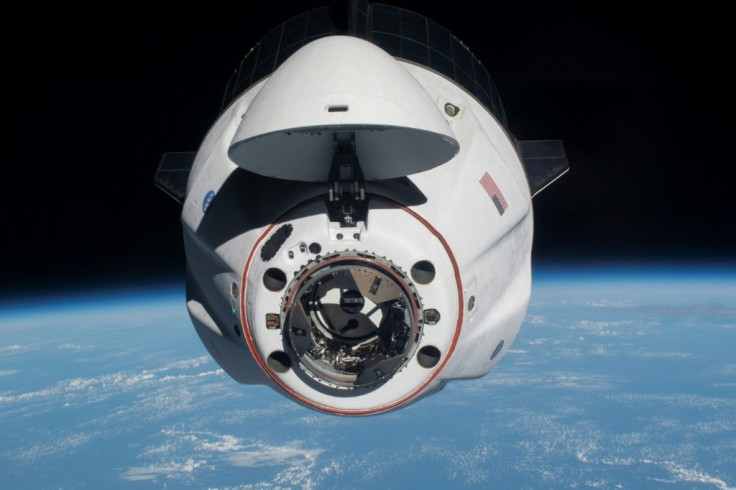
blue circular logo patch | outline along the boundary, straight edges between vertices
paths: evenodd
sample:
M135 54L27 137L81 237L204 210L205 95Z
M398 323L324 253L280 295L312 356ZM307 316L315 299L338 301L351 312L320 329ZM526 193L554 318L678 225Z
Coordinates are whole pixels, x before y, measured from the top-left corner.
M215 192L211 190L205 195L202 205L202 209L203 213L206 213L211 205L215 197Z

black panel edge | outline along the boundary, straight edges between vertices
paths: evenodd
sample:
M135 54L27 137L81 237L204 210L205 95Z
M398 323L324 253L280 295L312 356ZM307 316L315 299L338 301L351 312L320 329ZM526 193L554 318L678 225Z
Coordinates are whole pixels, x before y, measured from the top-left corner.
M533 198L566 173L570 168L562 140L528 140L526 141L517 141L518 149L522 164L526 173L531 194Z
M366 0L331 0L328 5L310 10L287 20L275 28L268 31L269 33L302 15L316 13L325 13L332 28L305 37L304 42L309 42L321 37L337 34L342 34L365 39L386 49L373 40L373 7L393 9L400 13L405 12L424 20L427 26L430 20L449 35L452 45L460 47L459 57L466 56L470 59L470 72L464 77L456 75L458 61L450 52L448 60L453 66L453 74L443 73L432 67L429 59L423 61L402 56L398 53L390 53L399 60L414 63L441 74L460 86L483 106L490 111L503 127L507 128L506 114L499 94L492 79L483 64L472 52L468 46L443 26L423 15L407 9L378 2L370 3ZM247 73L241 73L248 58L256 55L263 37L241 61L239 66L228 80L219 112L223 112L241 94L273 72L280 63L274 63L272 69L247 71ZM385 34L409 42L408 38L398 32ZM418 43L430 52L430 40L426 39L425 44ZM483 70L482 74L471 73L479 69ZM280 51L276 51L275 61Z
M154 184L160 189L180 204L183 204L186 194L186 188L190 172L196 156L196 152L168 152L163 154L154 178Z

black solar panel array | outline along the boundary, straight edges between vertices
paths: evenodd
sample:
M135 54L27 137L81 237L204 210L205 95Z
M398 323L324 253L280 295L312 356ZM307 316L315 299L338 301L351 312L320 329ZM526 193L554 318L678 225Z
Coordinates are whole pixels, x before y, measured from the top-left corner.
M316 39L335 34L347 34L371 41L395 57L425 66L456 82L477 98L506 128L506 117L500 97L487 71L466 46L446 29L430 19L405 9L381 4L370 4L364 0L353 1L349 13L348 32L340 32L331 19L329 7L321 7L295 17L269 31L246 56L229 81L223 101L223 109L250 86L271 74L284 61L303 45Z
M181 204L183 204L189 175L196 156L196 152L170 152L163 155L154 178L154 183L165 192Z
M534 196L540 192L558 178L570 169L562 141L558 140L530 140L528 141L518 141L517 143L522 163L526 172L531 194Z
M269 31L251 50L241 62L228 83L223 102L223 109L233 100L253 84L268 76L289 57L305 44L319 38L335 34L336 30L330 18L328 7L322 7L304 13L293 18Z
M430 68L456 82L477 98L485 106L506 126L506 118L499 95L487 71L466 46L446 29L432 20L405 9L379 4L372 4L371 41L395 57L417 63Z

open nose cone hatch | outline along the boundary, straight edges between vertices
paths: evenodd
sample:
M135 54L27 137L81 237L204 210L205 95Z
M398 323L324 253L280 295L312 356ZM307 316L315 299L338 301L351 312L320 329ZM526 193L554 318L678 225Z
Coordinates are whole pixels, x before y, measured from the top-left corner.
M370 42L350 37L332 36L309 43L297 51L274 72L256 95L239 125L228 151L229 158L242 168L262 175L291 180L325 182L328 177L333 150L333 132L355 132L358 155L366 180L391 179L427 170L447 162L457 154L460 147L437 104L424 88L398 61Z
M286 348L300 361L297 373L313 386L321 391L333 392L338 389L346 396L361 394L354 389L376 387L391 378L411 357L421 334L421 309L416 292L405 276L384 259L365 254L357 256L336 254L309 265L295 277L287 293L284 309L284 327Z

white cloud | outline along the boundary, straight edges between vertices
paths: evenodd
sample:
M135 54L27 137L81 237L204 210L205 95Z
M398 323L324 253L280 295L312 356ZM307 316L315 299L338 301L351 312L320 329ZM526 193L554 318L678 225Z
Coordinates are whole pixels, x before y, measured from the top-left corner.
M606 488L610 487L610 485L604 478L603 480L599 480L593 481L589 480L585 482L585 486L593 488Z
M224 435L213 441L200 441L200 450L219 452L225 453L228 452L232 452L243 448L238 438L228 435Z
M0 377L11 376L17 373L17 370L0 370Z
M171 362L172 363L167 364L161 368L154 370L158 372L161 371L166 371L178 369L190 369L195 368L212 361L211 357L207 356L200 356L200 357Z
M155 383L166 383L174 380L179 381L214 376L221 376L224 372L220 369L190 374L170 375L157 377L156 372L161 370L144 370L138 373L125 373L121 372L90 378L76 378L61 381L50 387L34 391L17 394L0 395L0 404L18 403L55 398L60 396L89 395L101 392L107 393L114 392L120 393L129 391L140 386L151 385Z
M527 315L526 321L531 324L534 325L545 325L548 323L546 319L543 315Z
M600 463L608 465L625 466L630 466L638 462L634 458L628 457L608 457L606 458L601 458Z
M625 321L598 321L582 320L578 322L578 328L579 328L591 334L601 336L615 336L619 335L621 327L632 325L634 322L629 320Z
M569 389L583 391L604 391L613 389L616 378L612 376L602 375L581 375L576 373L550 372L542 374L535 374L513 375L504 373L493 373L483 378L460 384L451 385L447 390L470 394L486 394L489 386L495 386L518 387L527 386Z
M193 473L195 469L202 467L206 464L205 460L194 461L193 459L189 459L182 463L171 462L141 467L133 467L121 475L123 479L131 481L136 481L155 480L160 477L173 478L179 478Z
M660 352L646 351L639 354L639 357L648 358L672 358L679 359L692 358L693 354L685 352Z
M599 321L595 322L583 320L579 323L584 326L591 326L597 328L612 328L629 325L633 324L634 322L630 320L622 321Z
M652 465L663 468L671 475L672 479L653 478L654 481L665 483L699 483L713 485L722 490L733 490L735 489L722 479L708 474L701 470L689 468L669 460L659 461L647 458L638 459L629 457L625 458L615 457L610 458L603 458L593 462L599 462L606 465L625 466L630 466L636 464Z
M76 378L59 382L51 387L31 392L24 393L17 395L0 396L0 402L9 403L26 401L46 398L66 394L82 392L91 392L97 389L107 389L114 388L123 390L153 379L155 375L147 370L137 374L116 373L92 378Z
M337 417L319 414L308 414L300 417L285 421L287 424L296 426L307 427L322 428L335 426L341 424L341 419Z
M195 378L199 378L213 376L220 376L224 374L224 370L220 369L193 374L168 375L160 378L159 377L159 381L164 382L175 380L179 380Z
M722 397L713 397L690 394L648 394L626 393L615 393L606 395L606 399L623 402L630 404L649 403L660 404L672 406L682 406L700 408L710 408L714 409L725 408L736 408L736 400Z
M616 354L609 351L604 347L600 345L599 345L590 352L595 355L613 355L615 356Z
M16 353L25 352L35 348L40 344L25 345L14 344L6 346L0 346L0 353L6 352L9 353Z
M92 350L97 346L91 345L74 344L68 343L57 345L57 349L62 350L71 350L75 351Z
M171 458L172 453L183 455L180 459L188 458L185 463L166 462L132 467L120 476L127 480L154 480L158 478L178 478L192 473L199 468L215 470L213 462L218 461L240 468L275 467L277 471L271 480L247 485L242 488L268 488L285 486L290 487L313 488L324 478L341 471L339 465L328 465L316 470L317 459L326 449L304 447L303 441L293 441L280 445L270 444L262 441L254 442L246 442L236 436L202 431L184 431L165 429L160 432L166 439L162 444L146 449L138 458L163 457Z
M28 463L32 463L40 459L56 454L66 452L87 444L98 434L96 433L75 433L53 440L45 440L44 442L36 443L17 449L7 455L14 459Z
M565 373L551 374L551 384L557 387L568 388L572 388L578 390L608 390L613 388L611 381L611 377L600 375L584 375Z
M587 306L595 307L600 308L619 308L627 306L627 302L617 301L610 301L603 299L600 300L586 303Z
M224 453L239 450L244 448L241 439L231 435L206 432L187 432L165 429L160 433L172 439L159 448L150 448L143 454L153 454L166 451L170 452L173 448L177 448L187 446L189 451L204 452L215 452Z
M730 432L734 430L734 425L728 420L712 420L710 421L701 421L691 425L689 425L689 430L691 430L695 433L702 434L714 434Z
M662 464L670 473L674 478L674 483L699 483L715 485L717 488L725 490L733 489L734 487L729 486L724 480L707 474L699 470L695 469L686 468L670 461L662 463Z
M281 446L275 446L263 443L259 443L252 446L252 450L235 452L227 456L226 459L232 465L239 467L284 466L283 465L295 466L313 465L317 458L326 449L306 449L301 447L301 443L294 441Z
M731 375L736 374L736 364L727 364L721 369L720 374L725 375Z

